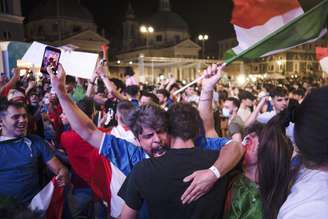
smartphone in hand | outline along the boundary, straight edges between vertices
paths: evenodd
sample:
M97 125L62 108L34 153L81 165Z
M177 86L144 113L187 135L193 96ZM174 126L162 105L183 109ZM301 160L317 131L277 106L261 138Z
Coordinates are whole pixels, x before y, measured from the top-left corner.
M41 66L40 72L47 74L47 68L50 66L54 72L56 72L58 68L59 61L61 53L61 50L58 49L53 47L47 46L44 51L44 53Z

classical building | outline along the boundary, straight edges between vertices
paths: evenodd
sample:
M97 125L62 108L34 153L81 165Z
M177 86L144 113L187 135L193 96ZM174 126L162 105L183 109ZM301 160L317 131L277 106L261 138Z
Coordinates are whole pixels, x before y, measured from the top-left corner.
M24 27L23 25L24 17L22 17L21 6L21 0L0 0L0 41L23 41L24 39Z
M100 45L109 43L107 39L97 33L97 27L91 14L86 8L82 6L79 0L46 0L41 2L32 12L29 16L28 22L26 25L26 37L27 41L37 41L56 46L70 45L80 51L97 52L100 46Z
M160 75L167 76L170 74L181 80L185 80L189 81L194 79L204 64L212 61L202 60L198 59L201 47L190 39L189 30L188 25L183 18L171 10L170 4L170 0L159 0L158 11L151 17L143 21L137 19L130 3L126 16L126 20L123 24L123 34L122 49L116 56L120 65L128 65L132 66L139 77L141 81L155 82ZM116 66L119 64L111 63Z
M301 45L284 52L279 53L274 55L261 58L255 60L240 62L244 66L240 68L247 74L257 74L262 75L266 74L269 76L273 74L279 74L285 76L305 76L314 75L321 76L323 73L321 68L316 58L315 49L317 47L327 47L328 43L328 33L324 37L315 42ZM224 54L228 49L232 48L238 44L235 38L232 38L224 40L218 42L219 48L218 55L219 53L219 59L223 60ZM239 74L238 68L231 74Z

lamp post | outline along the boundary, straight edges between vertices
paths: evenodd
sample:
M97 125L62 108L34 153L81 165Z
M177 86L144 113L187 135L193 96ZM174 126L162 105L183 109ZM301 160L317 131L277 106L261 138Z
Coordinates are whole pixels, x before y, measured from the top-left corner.
M143 25L141 26L140 27L140 31L143 35L144 33L146 37L146 48L148 48L148 35L153 33L154 32L154 28L151 26Z
M205 58L205 41L207 41L209 37L207 34L202 34L198 35L198 40L202 42L202 58Z

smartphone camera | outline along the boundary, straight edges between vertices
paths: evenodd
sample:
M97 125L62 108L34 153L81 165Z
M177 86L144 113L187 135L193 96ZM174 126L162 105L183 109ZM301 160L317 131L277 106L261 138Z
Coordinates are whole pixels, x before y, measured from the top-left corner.
M42 61L40 72L47 74L47 68L50 67L54 73L57 71L60 57L61 53L61 50L58 49L53 47L47 46L45 49Z

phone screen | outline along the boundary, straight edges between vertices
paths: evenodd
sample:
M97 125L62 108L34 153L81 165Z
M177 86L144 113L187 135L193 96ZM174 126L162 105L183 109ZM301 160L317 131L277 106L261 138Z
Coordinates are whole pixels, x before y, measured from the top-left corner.
M45 49L43 57L40 71L43 73L47 74L47 67L50 66L51 66L52 70L55 71L58 69L58 65L61 53L61 52L59 49L47 46Z

